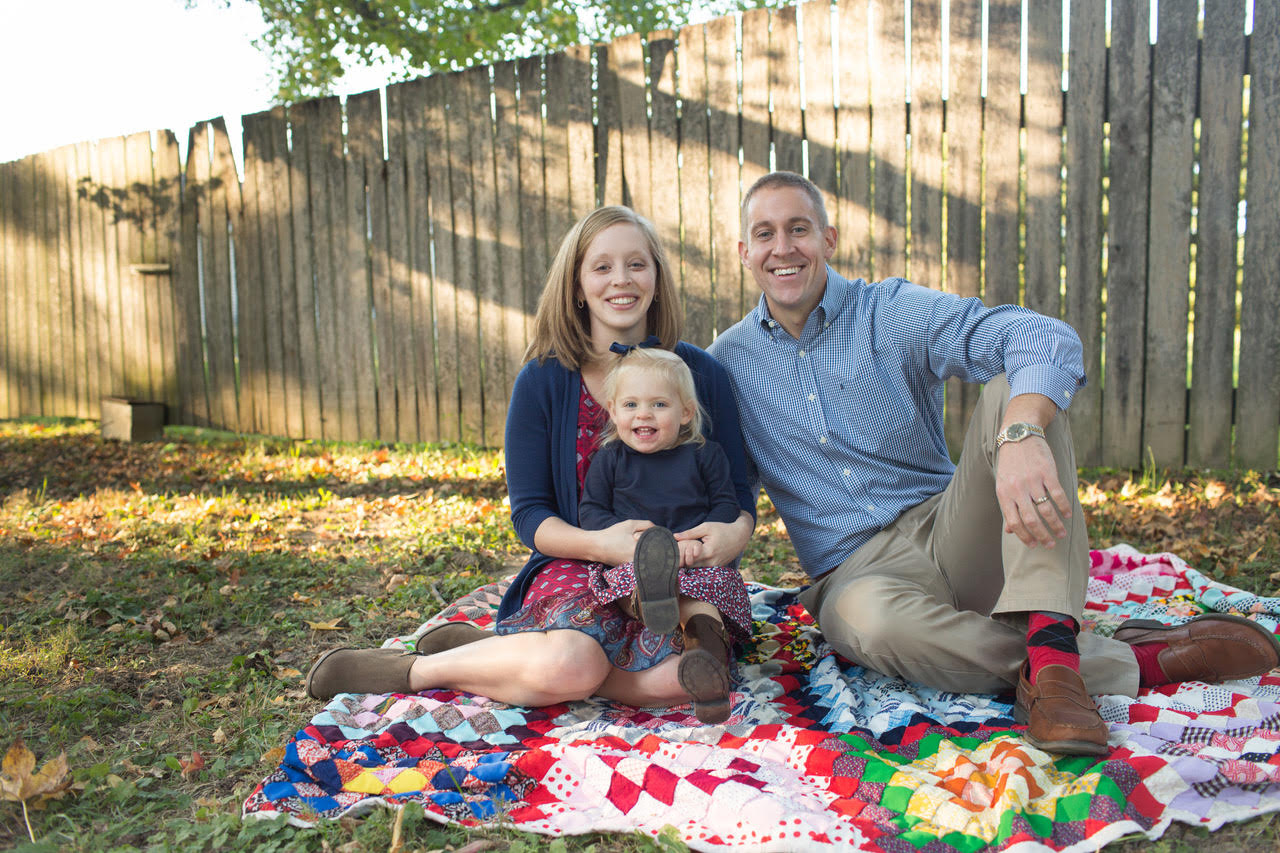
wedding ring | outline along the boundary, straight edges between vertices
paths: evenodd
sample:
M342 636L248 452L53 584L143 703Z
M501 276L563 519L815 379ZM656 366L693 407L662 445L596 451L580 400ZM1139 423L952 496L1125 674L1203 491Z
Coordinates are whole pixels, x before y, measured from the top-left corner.
M1047 494L1037 499L1033 499L1033 504L1038 505L1042 504L1050 500L1050 498Z

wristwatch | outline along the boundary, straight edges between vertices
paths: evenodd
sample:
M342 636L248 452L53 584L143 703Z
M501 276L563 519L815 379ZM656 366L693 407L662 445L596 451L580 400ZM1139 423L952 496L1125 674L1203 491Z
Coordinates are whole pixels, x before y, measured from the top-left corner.
M994 447L997 452L1005 442L1018 442L1032 435L1045 438L1044 429L1036 425L1023 422L1016 422L1010 424L997 435Z

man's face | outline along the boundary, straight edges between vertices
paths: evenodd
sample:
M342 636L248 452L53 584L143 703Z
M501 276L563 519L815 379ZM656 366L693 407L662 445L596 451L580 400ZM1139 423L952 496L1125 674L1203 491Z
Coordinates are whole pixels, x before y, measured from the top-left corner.
M807 193L798 187L778 186L758 190L750 199L746 213L746 239L738 244L740 257L765 295L772 313L801 323L821 300L826 282L826 261L833 255L836 245L836 233L833 227L822 228L817 211Z

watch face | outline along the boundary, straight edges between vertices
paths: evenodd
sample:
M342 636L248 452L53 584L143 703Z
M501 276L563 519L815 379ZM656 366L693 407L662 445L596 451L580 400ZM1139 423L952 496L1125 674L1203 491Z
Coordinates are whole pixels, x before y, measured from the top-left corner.
M1028 435L1028 431L1026 425L1022 423L1013 423L1007 430L1007 439L1010 441L1018 441L1024 438Z

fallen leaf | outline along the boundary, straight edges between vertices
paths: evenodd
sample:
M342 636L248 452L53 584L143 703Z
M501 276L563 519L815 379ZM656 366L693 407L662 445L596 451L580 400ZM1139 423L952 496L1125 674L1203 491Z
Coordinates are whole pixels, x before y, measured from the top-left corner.
M27 747L20 736L8 750L0 767L0 794L4 799L38 807L46 800L59 797L71 785L65 751L44 764L38 772L33 773L36 763L35 755Z
M316 621L304 620L308 627L314 630L341 630L340 624L342 620L341 616L333 619L324 621Z
M226 742L227 738L225 731L220 727L212 734L212 739L215 744L223 744Z
M197 750L193 750L189 759L178 759L181 768L181 772L184 778L190 778L205 768L205 763L202 754Z
M286 750L282 747L276 747L264 753L261 757L261 762L274 765L279 763L286 756Z

